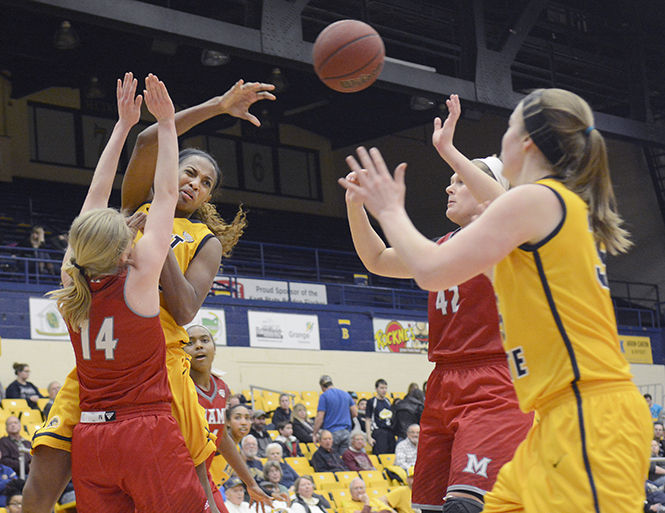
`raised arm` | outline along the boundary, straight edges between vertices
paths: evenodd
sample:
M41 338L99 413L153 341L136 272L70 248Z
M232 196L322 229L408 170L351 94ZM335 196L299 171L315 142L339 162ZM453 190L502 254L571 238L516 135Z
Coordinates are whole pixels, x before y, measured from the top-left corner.
M462 112L458 95L451 95L446 103L449 113L443 124L438 116L434 121L434 130L432 136L432 142L439 154L451 167L455 173L457 173L479 203L491 201L505 192L503 186L483 172L455 147L453 143L453 138L457 122Z
M362 203L353 191L347 190L345 196L348 222L355 249L364 266L371 272L378 275L396 278L411 278L412 276L408 268L399 258L396 252L392 248L387 248L384 242L371 225ZM357 162L352 158L347 158L347 163L352 171L345 178L350 181L356 182L355 176L358 169Z
M122 150L130 130L138 121L140 117L142 98L141 94L135 97L137 81L129 71L124 76L123 80L118 79L116 88L118 115L118 119L97 164L85 199L80 212L82 214L91 209L107 207ZM71 279L67 272L61 271L61 281L66 285ZM63 263L70 258L69 246L63 258Z
M249 112L249 108L256 102L260 100L275 100L275 96L270 91L274 89L274 85L256 82L248 83L240 80L223 95L213 98L203 103L178 112L175 117L175 124L178 135L182 135L195 126L209 119L222 114L226 114L249 121L259 127L261 122ZM127 169L122 184L122 208L133 212L140 204L150 199L154 172L155 160L157 153L158 125L154 124L141 132L138 137Z
M143 237L136 243L133 252L133 264L136 271L129 276L127 295L128 304L137 309L138 313L148 315L154 312L154 306L158 304L158 281L163 263L169 250L174 216L178 193L178 155L177 137L174 120L174 108L165 86L156 76L150 74L146 79L146 88L144 92L147 107L157 120L159 142L154 187L155 192L153 201L146 220ZM131 292L139 294L135 297Z

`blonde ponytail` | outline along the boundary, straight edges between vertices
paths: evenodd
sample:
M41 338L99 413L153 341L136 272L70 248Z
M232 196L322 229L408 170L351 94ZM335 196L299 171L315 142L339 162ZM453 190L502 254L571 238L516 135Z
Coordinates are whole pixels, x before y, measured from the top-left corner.
M590 222L596 241L604 246L611 254L626 252L632 245L629 239L629 233L622 227L623 221L616 208L616 201L610 177L606 145L603 137L594 126L593 114L587 102L572 92L560 89L539 89L529 94L522 102L526 131L551 164L554 172L568 188L580 196L588 204Z

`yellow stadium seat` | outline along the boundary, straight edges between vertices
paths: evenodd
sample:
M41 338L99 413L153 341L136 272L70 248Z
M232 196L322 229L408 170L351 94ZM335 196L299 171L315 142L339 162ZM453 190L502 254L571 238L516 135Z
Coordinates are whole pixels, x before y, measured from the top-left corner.
M367 487L367 493L370 497L379 498L387 494L388 493L388 489L387 485L382 487Z
M32 438L32 437L37 430L42 427L43 423L42 422L38 423L23 424L23 431L27 434L27 438Z
M302 401L302 397L299 391L295 391L289 390L284 392L288 394L293 394L290 397L291 402L291 406L292 406Z
M54 513L74 513L77 511L76 508L76 501L71 501L71 502L63 504L56 504L54 508Z
M44 398L39 398L37 401L37 405L40 410L43 411L46 405L50 400L50 398L46 397Z
M368 400L373 397L374 393L372 392L357 392L358 398L359 399L368 399Z
M366 484L367 487L376 486L377 484L381 486L388 486L389 484L384 478L381 471L377 470L365 470L359 472L360 476Z
M358 472L352 471L339 471L334 473L337 479L344 487L348 487L351 481L356 478L359 477Z
M21 412L19 418L22 424L24 424L28 422L33 423L38 421L40 422L43 420L41 411L37 409L30 409Z
M313 476L317 489L322 490L330 490L334 489L339 488L339 484L335 477L334 473L330 472L316 472Z
M301 451L306 459L310 459L312 453L310 452L310 448L307 443L299 442L299 447Z
M3 410L8 411L13 415L19 416L20 412L30 410L30 408L27 403L26 399L3 399L1 402Z
M351 500L351 495L349 489L336 489L330 491L332 498L334 503L341 512L345 501Z
M398 399L404 399L406 393L402 392L394 392L390 394L392 395L393 400Z
M261 410L265 411L264 401L262 397L255 397L254 404L254 410Z
M45 397L48 397L49 393L48 394L48 389L44 387L38 387L38 389L41 395Z
M383 468L383 466L379 460L378 456L374 454L368 454L368 456L374 467L379 471Z
M273 441L279 434L280 433L276 430L267 430L267 432L270 436Z
M251 394L249 389L242 389L240 393L249 401L251 402Z
M318 449L317 445L313 442L311 442L306 444L309 450L310 454L312 454L313 455ZM302 443L301 445L303 445Z
M7 513L7 512L6 508L2 507L0 507L0 513Z
M298 475L312 474L314 472L308 461L306 457L287 457L283 460L288 464L295 470Z
M313 391L301 391L301 396L303 401L308 401L306 400L317 402L319 396L319 392Z
M389 465L394 465L395 456L396 455L391 453L387 453L385 454L380 454L378 455L381 462L384 467L391 466Z

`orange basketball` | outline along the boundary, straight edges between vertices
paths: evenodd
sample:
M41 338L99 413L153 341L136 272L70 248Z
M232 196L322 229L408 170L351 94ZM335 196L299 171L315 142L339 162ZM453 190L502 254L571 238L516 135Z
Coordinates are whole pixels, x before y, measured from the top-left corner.
M327 86L336 91L347 93L360 91L370 86L378 77L383 67L385 52L383 41L377 32L369 25L361 21L348 19L335 22L324 29L318 36L313 47L313 59L314 69L317 75Z

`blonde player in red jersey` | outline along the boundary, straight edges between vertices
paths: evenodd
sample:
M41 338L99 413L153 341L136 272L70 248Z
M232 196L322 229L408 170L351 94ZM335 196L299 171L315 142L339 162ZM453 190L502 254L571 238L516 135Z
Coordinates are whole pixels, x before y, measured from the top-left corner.
M81 415L72 437L72 477L77 496L77 510L82 513L212 511L201 484L208 485L205 471L197 477L192 461L171 411L171 394L166 370L164 334L159 317L159 274L169 249L174 210L177 200L177 140L174 108L164 84L152 75L147 75L144 93L146 105L157 120L159 145L154 185L155 194L151 212L146 218L143 238L132 246L133 234L121 213L107 207L121 149L129 130L140 118L141 97L133 98L137 82L127 73L123 82L118 80L119 121L99 162L80 213L72 224L61 272L62 288L48 294L54 298L67 324L76 357Z
M429 338L428 359L437 365L428 379L425 406L421 419L412 498L413 507L425 512L434 511L469 513L481 511L483 496L492 488L501 467L512 458L516 448L525 437L532 423L532 416L523 414L519 408L502 345L495 296L490 276L482 273L463 283L429 294L428 306ZM437 117L432 142L455 171L446 190L447 198L446 216L461 227L439 239L438 244L444 244L468 225L479 215L481 206L465 183L470 182L484 201L493 199L506 191L500 184L502 164L498 158L492 157L470 161L460 153L455 154L452 142L455 125L460 114L459 99L455 95L448 101L449 115L444 125ZM377 274L398 278L413 278L410 269L402 262L394 249L387 248L371 225L362 205L350 190L346 194L348 219L356 251L368 270Z
M193 460L199 469L204 469L206 460L215 450L215 445L208 435L207 424L198 404L196 392L189 376L189 365L181 347L188 337L182 325L191 321L201 305L219 268L221 256L229 253L241 235L244 225L244 214L240 211L233 223L227 224L220 218L210 200L215 189L221 185L222 174L215 160L203 151L186 149L179 153L179 195L173 227L172 249L167 255L160 279L160 316L167 343L167 364L173 397L172 412L180 427ZM32 466L24 491L24 510L28 513L50 513L57 499L69 480L71 435L79 416L77 375L74 369L67 377L45 424L34 436ZM241 80L223 95L175 114L176 129L179 135L211 117L228 114L260 125L260 121L247 110L257 101L276 99L270 92L275 86L259 83L245 83ZM139 219L144 218L150 204L157 151L157 126L153 125L140 133L123 181L122 210L136 211ZM256 485L247 490L255 501L269 501L268 496Z
M249 489L257 485L237 447L227 432L225 421L226 402L230 394L230 390L222 378L216 375L212 368L216 347L212 333L205 327L201 325L192 325L187 328L189 340L183 347L184 351L191 357L191 366L190 375L196 387L199 403L205 410L207 419L210 429L217 438L217 451L226 461ZM218 489L211 483L214 488L213 496L220 511L225 511L224 499ZM209 469L214 454L206 462Z
M558 89L536 90L523 99L510 116L509 126L502 140L503 171L512 188L494 200L476 220L445 244L437 245L417 232L404 210L404 164L398 165L392 178L378 149L358 149L359 164L353 159L349 160L359 183L340 178L340 184L379 221L390 244L421 287L434 291L448 289L494 266L494 280L505 337L504 344L521 410L537 412L538 420L518 448L512 461L502 467L492 491L485 496L484 512L570 512L637 513L642 511L651 427L648 408L631 379L629 366L621 353L604 263L605 252L625 252L630 245L615 206L603 136L594 127L593 115L587 103L574 93Z

